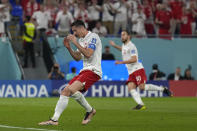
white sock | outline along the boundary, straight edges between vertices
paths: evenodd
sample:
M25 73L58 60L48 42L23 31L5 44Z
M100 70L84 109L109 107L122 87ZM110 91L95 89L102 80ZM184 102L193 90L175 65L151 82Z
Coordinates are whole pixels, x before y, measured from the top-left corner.
M145 84L145 90L154 91L163 91L165 89L163 87L151 84Z
M81 92L77 91L78 92L75 92L72 96L80 105L86 109L86 112L91 112L92 110L92 108L87 101L84 96Z
M60 96L60 97L56 105L55 112L52 118L52 120L57 121L58 121L58 120L60 116L67 106L68 105L69 97L61 95Z
M130 90L130 93L137 104L144 105L144 103L143 103L139 93L135 90L137 89L134 89Z

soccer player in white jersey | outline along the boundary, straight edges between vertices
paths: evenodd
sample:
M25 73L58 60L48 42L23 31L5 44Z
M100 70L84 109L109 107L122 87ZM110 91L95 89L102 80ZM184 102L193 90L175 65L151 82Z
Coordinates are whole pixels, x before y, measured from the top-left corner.
M76 61L83 60L83 68L78 75L71 80L68 85L64 88L56 105L55 112L53 116L50 120L39 123L39 125L58 125L58 120L60 116L68 104L69 98L71 96L86 110L86 114L83 120L82 119L82 124L88 124L93 116L95 115L96 111L93 107L91 107L87 101L82 93L83 92L87 91L92 85L100 79L101 79L102 74L101 65L101 60L102 46L101 41L98 35L87 30L83 21L77 20L71 25L73 33L73 35L71 34L67 36L64 40L64 44L70 54ZM71 41L77 48L76 52L71 48L70 43ZM76 37L80 38L79 39L78 42Z
M122 31L121 34L121 39L123 43L122 46L123 47L119 46L112 41L109 42L109 44L122 52L122 55L123 61L116 61L115 64L126 64L127 69L129 74L129 77L126 83L128 87L128 89L131 95L137 104L137 106L132 109L141 110L146 109L146 108L142 100L141 99L140 95L136 90L137 86L138 87L142 90L155 90L162 91L169 96L171 96L171 92L166 88L151 84L145 84L147 80L147 79L144 68L142 64L143 63L138 62L138 52L136 46L130 41L131 37L128 31Z

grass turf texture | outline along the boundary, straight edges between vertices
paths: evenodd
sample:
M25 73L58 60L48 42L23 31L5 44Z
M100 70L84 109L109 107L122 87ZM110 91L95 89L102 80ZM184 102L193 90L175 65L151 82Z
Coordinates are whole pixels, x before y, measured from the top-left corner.
M35 128L53 130L78 131L143 131L197 131L197 98L143 98L143 100L146 104L148 110L136 111L130 109L136 105L132 99L133 98L86 98L89 102L97 111L97 113L93 119L89 124L85 126L81 124L85 111L80 105L71 98L69 104L67 108L63 113L59 121L59 126L38 126L38 122L50 119L48 118L53 115L53 111L57 102L58 98L0 98L0 125L17 126L15 127ZM0 131L17 131L20 129L9 129L0 127Z

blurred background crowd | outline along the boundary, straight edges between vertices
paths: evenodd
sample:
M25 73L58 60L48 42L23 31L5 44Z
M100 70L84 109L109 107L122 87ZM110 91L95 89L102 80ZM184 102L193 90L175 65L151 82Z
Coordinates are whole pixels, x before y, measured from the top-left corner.
M126 29L130 30L133 34L139 37L153 37L158 36L164 38L171 39L171 37L190 37L195 36L196 32L197 12L197 0L1 0L0 9L0 35L4 34L7 28L7 24L11 21L15 23L20 31L16 34L22 34L22 27L26 16L31 16L32 20L35 24L37 29L45 29L47 34L49 35L57 33L61 36L70 33L70 25L74 20L79 19L84 21L89 29L90 30L97 33L101 36L115 35L115 36L119 34L121 30Z
M43 79L47 75L43 71L47 66L47 73L51 72L48 77L50 79L62 79L66 78L68 80L76 75L76 69L73 68L71 73L67 75L68 70L62 74L59 66L65 65L54 61L54 57L57 58L56 54L59 50L63 54L65 54L64 50L58 44L59 37L65 37L68 33L72 33L70 25L73 21L78 19L84 21L88 29L98 34L102 37L107 37L110 39L113 37L120 36L120 31L126 29L132 33L132 37L143 38L162 38L171 40L178 37L183 38L196 38L197 30L197 0L0 0L0 37L8 36L12 43L14 49L19 56L24 69L26 67L25 74L33 74L34 72L28 69L28 57L30 57L33 68L37 67L37 75L29 77L34 78L40 77L43 73ZM149 77L150 80L156 80L169 79L179 80L186 79L191 80L195 79L191 75L191 68L185 68L184 76L181 76L181 70L179 66L173 73L168 76L160 72L157 64L152 66L152 71ZM118 59L113 56L114 51L110 52L110 46L105 46L102 58L104 60L114 60ZM69 60L69 55L64 58ZM176 65L183 67L180 63ZM48 39L51 35L53 39ZM59 63L54 67L54 63ZM51 47L51 43L55 46ZM59 73L59 77L55 75ZM37 56L43 56L41 57L35 57ZM63 62L62 56L60 56ZM189 65L192 62L188 62Z

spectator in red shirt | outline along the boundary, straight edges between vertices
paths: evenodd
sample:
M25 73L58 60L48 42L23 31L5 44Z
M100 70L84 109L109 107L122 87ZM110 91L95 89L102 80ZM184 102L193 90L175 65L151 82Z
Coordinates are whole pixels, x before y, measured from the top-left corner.
M147 0L147 1L149 5L149 7L150 5L154 14L157 9L156 8L156 7L159 2L158 0Z
M154 14L155 18L156 21L156 19L157 14L161 11L161 7L162 5L161 4L157 4L156 7ZM159 34L159 26L160 25L156 24L156 22L155 22L154 26L156 35L158 36Z
M150 35L155 33L154 29L154 25L152 24L154 24L153 15L152 9L150 5L148 4L148 0L145 0L143 3L144 9L144 13L146 17L145 24L145 28L147 35Z
M39 10L40 8L40 4L35 1L37 0L30 0L26 3L25 7L24 11L25 9L25 15L28 16L32 16L34 12Z
M58 11L58 5L57 1L53 0L47 0L43 3L46 5L46 11L50 12L50 14L53 25L55 25L55 21Z
M74 18L77 20L81 20L85 22L86 27L88 27L88 23L89 19L88 16L88 12L85 6L85 3L83 2L79 2L78 5L78 9L77 7L74 13Z
M180 25L179 24L181 19L182 9L182 8L184 4L182 0L173 0L175 1L170 0L169 5L170 6L172 11L172 15L174 19L173 23L171 24L173 24L172 28L173 26L172 30L172 34L174 34L174 33L178 34L180 29L179 30Z
M171 35L170 31L171 33L171 28L172 16L171 12L167 10L167 8L166 4L162 4L161 7L161 11L159 11L156 15L156 22L155 20L156 24L160 25L159 26L159 37L162 38L167 39L171 39Z
M20 3L24 10L25 10L26 6L29 1L30 0L20 0Z
M193 16L191 26L192 24L192 34L195 34L196 32L196 25L197 15L197 11L196 2L195 1L191 1L190 4L190 8Z
M175 1L171 1L169 4L172 10L172 14L174 19L177 20L177 19L180 20L181 19L180 14L182 14L182 8L184 4L182 1L183 0L173 0Z
M191 24L192 22L193 16L190 10L188 9L185 8L187 7L183 7L182 12L183 10L181 17L181 22L180 20L181 25L180 29L180 33L182 37L189 37L187 36L192 34L192 28Z

